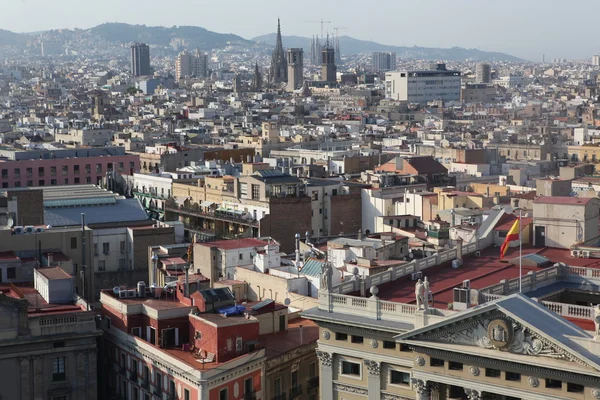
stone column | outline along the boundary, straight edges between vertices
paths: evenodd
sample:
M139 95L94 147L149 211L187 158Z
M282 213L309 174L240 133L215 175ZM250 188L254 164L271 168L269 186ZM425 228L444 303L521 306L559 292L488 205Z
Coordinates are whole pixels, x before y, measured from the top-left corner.
M368 360L364 360L364 363L368 371L368 392L369 400L379 400L381 397L381 381L380 377L381 365L379 362Z
M465 388L466 389L464 389L468 399L471 400L481 400L482 398L482 392L477 390Z
M43 358L40 356L33 356L33 392L35 400L41 400L45 398L46 394L44 391L44 377L45 377L43 365Z
M20 357L20 389L21 393L20 398L24 400L31 400L32 396L31 389L31 384L33 377L31 369L31 357Z
M320 362L320 399L333 399L333 373L332 369L333 361L333 354L331 353L320 351L317 350L317 356Z
M416 393L416 400L431 400L431 392L430 387L427 382L419 379L411 378L411 382L412 386Z

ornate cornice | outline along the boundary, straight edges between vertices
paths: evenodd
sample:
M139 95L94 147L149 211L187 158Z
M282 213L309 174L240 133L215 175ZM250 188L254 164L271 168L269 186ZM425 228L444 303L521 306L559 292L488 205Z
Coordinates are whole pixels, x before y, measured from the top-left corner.
M516 364L522 372L526 372L537 375L558 377L562 380L572 380L576 381L581 380L592 383L597 384L599 378L589 375L572 373L564 370L558 370L530 365L517 362L511 362L503 360L490 358L483 356L453 352L445 350L436 349L415 345L409 346L416 352L432 355L438 358L457 358L465 362L465 364L487 364L504 369L514 369Z
M358 327L355 325L349 325L352 323L348 321L348 325L341 323L336 323L319 321L318 324L320 327L335 331L347 332L351 334L357 334L362 336L366 336L376 338L382 340L395 340L392 338L402 332L407 332L407 330L402 331L398 331L375 329L371 329L362 327ZM374 324L378 321L374 320L373 322Z
M359 395L362 395L367 396L368 394L368 389L343 383L335 382L333 384L333 390L335 391L339 391L351 393Z
M317 350L316 353L321 365L329 367L332 367L333 357L332 353L325 352L323 351Z

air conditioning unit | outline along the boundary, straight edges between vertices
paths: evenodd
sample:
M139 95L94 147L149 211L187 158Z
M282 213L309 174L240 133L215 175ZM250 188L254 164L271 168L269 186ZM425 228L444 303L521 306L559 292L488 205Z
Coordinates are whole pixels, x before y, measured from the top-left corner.
M127 291L128 295L128 297L137 297L137 291L136 289L132 289Z
M123 290L119 292L119 298L124 298L128 297L128 295L127 291L123 291Z
M481 252L479 251L477 251L474 253L475 257L480 257L481 256Z
M35 227L35 232L38 233L44 232L44 228L40 227L36 228Z
M411 278L414 282L415 281L422 278L423 276L422 270L411 274Z
M15 226L13 230L14 234L23 234L24 232L24 227L22 226Z
M571 255L573 257L579 257L580 255L580 251L578 250L572 250Z
M469 290L471 289L470 282L470 280L464 280L462 283L462 288Z
M24 231L25 233L30 234L34 233L35 231L35 227L33 226L25 226Z
M590 256L590 251L581 251L580 253L580 257L585 258L589 258Z

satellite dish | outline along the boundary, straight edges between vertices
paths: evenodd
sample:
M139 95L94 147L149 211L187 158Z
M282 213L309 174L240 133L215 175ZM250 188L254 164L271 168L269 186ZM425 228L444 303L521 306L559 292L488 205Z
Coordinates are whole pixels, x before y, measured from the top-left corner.
M284 303L284 305L289 306L291 304L291 300L289 298L285 298Z
M12 228L14 224L14 222L13 218L8 218L7 222L7 226L10 228Z
M409 254L409 258L412 259L414 258L414 253L413 255L412 250Z
M113 293L116 295L118 295L120 292L120 288L119 286L115 286L113 289Z

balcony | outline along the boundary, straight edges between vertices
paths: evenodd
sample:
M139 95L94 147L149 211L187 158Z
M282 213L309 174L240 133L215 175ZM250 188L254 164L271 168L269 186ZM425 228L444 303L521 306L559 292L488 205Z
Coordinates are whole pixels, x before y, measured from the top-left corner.
M245 393L243 399L246 400L256 400L257 396L256 392L251 392L249 393Z
M135 371L129 371L128 374L129 379L133 381L137 381L137 372Z
M311 390L316 388L319 387L319 377L317 376L310 378L307 383L307 390Z
M143 388L147 390L149 390L149 383L148 379L146 379L142 377L138 377L138 385Z
M236 223L242 225L254 227L258 227L259 225L258 221L254 220L246 219L236 216L231 215L221 212L208 212L202 211L197 208L181 206L179 208L168 205L166 205L164 210L174 213L182 214L214 220L218 220L223 221Z
M134 190L133 192L134 196L138 196L150 198L167 200L169 198L166 194L162 194L151 192L138 191Z
M290 390L290 400L293 399L294 399L302 395L302 385L295 385L297 386L293 386Z

